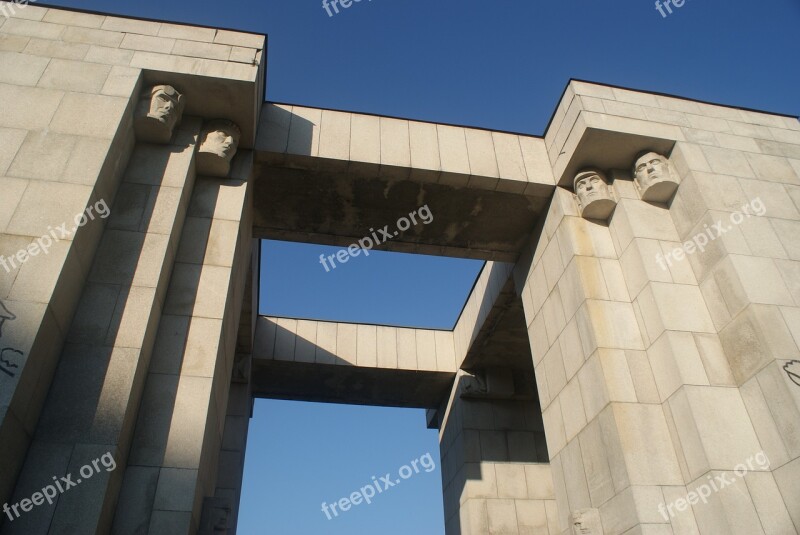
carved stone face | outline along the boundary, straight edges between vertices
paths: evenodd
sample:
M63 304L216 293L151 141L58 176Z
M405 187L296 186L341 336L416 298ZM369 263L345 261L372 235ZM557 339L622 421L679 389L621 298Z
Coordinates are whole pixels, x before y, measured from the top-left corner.
M201 140L198 152L198 172L205 175L221 177L227 176L230 169L230 163L237 151L241 135L239 127L233 122L226 120L215 120L207 123L201 134Z
M581 213L584 218L605 220L610 216L616 205L604 174L598 170L594 169L588 169L578 173L574 180L574 187Z
M142 141L154 143L167 143L171 139L174 128L180 121L183 110L183 97L174 87L166 85L158 85L145 90L142 94L135 114L134 125L137 138Z
M575 192L577 195L581 206L585 206L589 204L594 200L600 198L610 198L608 186L605 180L598 171L590 170L578 174L575 179Z
M641 189L644 190L653 184L670 178L669 164L665 157L655 153L649 152L639 157L635 164L634 173Z
M153 91L150 109L149 116L165 124L175 124L177 120L177 111L179 107L180 96L175 89L170 86L157 86Z
M657 202L666 203L670 201L678 187L679 182L672 172L670 164L667 158L654 152L648 152L638 156L633 169L636 184L643 200Z
M238 127L232 122L219 120L210 122L203 131L200 151L214 154L223 159L230 161L236 153L240 137L240 132Z

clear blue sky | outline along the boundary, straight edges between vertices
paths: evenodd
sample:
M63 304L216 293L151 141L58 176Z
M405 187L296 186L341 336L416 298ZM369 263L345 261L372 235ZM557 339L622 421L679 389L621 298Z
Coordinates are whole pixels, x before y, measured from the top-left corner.
M650 0L585 1L365 0L329 18L318 0L240 0L225 2L141 0L124 4L107 0L68 0L49 3L155 18L269 33L268 100L531 133L541 136L569 77L796 115L800 114L800 45L797 38L800 9L799 0L772 0L767 2L690 0L663 19ZM426 430L420 411L258 401L251 427L240 533L292 535L443 534L439 471L418 474L368 505L361 505L330 522L320 510L321 500L332 501L428 452L437 453L436 432ZM321 251L314 247L269 243L263 250L262 312L279 315L450 328L479 268L479 263L385 254L358 258L328 274L316 261Z

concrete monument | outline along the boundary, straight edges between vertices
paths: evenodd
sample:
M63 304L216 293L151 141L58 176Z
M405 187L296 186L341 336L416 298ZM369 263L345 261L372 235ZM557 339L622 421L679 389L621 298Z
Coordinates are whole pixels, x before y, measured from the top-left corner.
M446 535L501 533L582 534L787 534L800 532L800 399L800 195L800 125L797 118L571 80L542 137L264 101L265 35L31 6L0 25L0 73L11 73L0 86L0 506L0 535L102 534L189 535L236 534L249 422L256 397L427 409L427 426L438 429ZM260 239L347 246L368 233L388 251L478 259L486 261L455 325L447 330L259 316ZM757 196L767 207L728 236L663 270L657 255L683 245L708 227L732 223ZM108 221L96 217L42 254L38 248L52 230L90 208L99 195L112 206ZM37 488L82 474L108 453L118 466L43 504ZM437 220L393 236L395 221L425 204ZM711 479L738 481L690 503L698 481L710 488ZM719 148L726 130L736 134L735 148ZM626 170L608 179L600 170ZM771 462L752 464L754 453Z

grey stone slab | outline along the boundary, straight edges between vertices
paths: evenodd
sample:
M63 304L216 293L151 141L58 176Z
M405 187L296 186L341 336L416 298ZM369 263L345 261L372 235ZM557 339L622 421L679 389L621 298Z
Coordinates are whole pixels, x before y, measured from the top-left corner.
M63 97L63 91L46 89L22 87L0 83L0 126L22 129L43 129L49 125Z
M12 18L7 20L3 26L3 33L48 39L57 40L65 30L66 26L59 24L55 24L19 18Z
M115 32L92 28L79 27L70 25L66 28L61 38L67 42L99 45L107 47L118 47L126 34L119 32Z
M36 57L32 57L27 54L21 54L13 52L0 52L0 83L5 83L20 86L35 86L41 77L49 62L49 58Z
M58 89L66 91L96 94L100 92L110 72L110 66L60 59L51 60L38 83L39 87Z
M55 132L105 138L112 138L117 131L124 111L128 104L127 99L100 95L93 95L77 93L69 93L64 96L50 124L51 129Z

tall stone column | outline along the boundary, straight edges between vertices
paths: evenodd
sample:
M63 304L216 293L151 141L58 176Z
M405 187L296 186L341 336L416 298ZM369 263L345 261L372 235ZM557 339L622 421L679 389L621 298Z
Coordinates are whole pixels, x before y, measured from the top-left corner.
M657 505L661 499L661 486L681 485L683 481L645 349L644 342L609 227L603 223L582 218L570 191L557 188L531 259L518 265L515 277L521 284L523 301L527 301L526 314L558 508L560 529L564 531L575 518L600 514L605 533L622 533L640 524L659 523Z
M679 458L690 490L705 482L708 475L738 481L710 497L708 506L691 508L700 533L711 533L721 525L729 533L789 533L800 529L800 426L800 387L796 372L800 358L800 302L797 245L800 226L800 161L785 157L800 157L800 124L794 121L794 129L786 130L783 118L752 114L746 118L756 124L735 125L747 113L728 109L728 119L740 134L734 151L724 134L694 138L698 143L678 142L671 158L681 177L681 186L670 209L682 249L709 310L714 336L695 339L708 379L706 383L699 367L694 373L682 366L683 381L666 378L665 394L678 387L665 406L674 421L674 438L680 442ZM735 472L737 465L747 465L756 453L761 465L743 475ZM663 250L674 257L679 243ZM680 353L696 356L689 349Z
M535 399L511 399L514 393L511 370L494 369L477 379L463 371L458 374L450 396L441 411L440 444L447 535L476 535L490 533L527 533L558 534L556 508L541 421L538 416L539 408Z
M213 496L205 497L199 531L199 535L215 535L226 528L230 534L236 533L244 472L244 466L249 423L252 413L252 405L253 401L249 378L251 354L237 354L229 395L223 435L217 468L217 480Z
M15 73L14 79L0 84L0 504L10 500L46 398L91 264L119 183L134 144L131 115L140 70L125 67L96 65L77 74L68 69L70 63L56 59L45 82L35 87L50 59L39 55L3 54L0 70Z
M613 184L619 201L609 223L584 219L570 191L557 190L526 278L531 341L562 528L566 528L576 511L597 508L605 533L623 533L632 528L711 533L723 524L727 533L782 533L793 529L789 497L793 492L791 472L793 426L786 419L796 409L785 373L788 361L777 357L797 351L780 316L766 322L771 309L753 304L753 312L724 320L728 302L745 299L744 283L758 299L791 299L771 286L783 284L780 276L742 281L730 273L736 264L750 265L719 253L735 237L691 240L713 226L723 214L705 215L690 227L684 218L689 198L696 203L695 179L686 171L692 148L677 147L671 163L682 172L681 188L671 210L666 204L642 200L632 181L618 178ZM730 200L741 210L748 200ZM716 285L721 282L730 286L722 293ZM760 371L760 381L745 384Z
M248 390L237 385L231 390L237 334L247 274L250 268L252 211L251 196L252 153L244 152L236 156L229 176L225 178L198 177L189 207L155 342L152 361L146 377L143 398L114 523L114 532L163 534L196 533L200 527L205 498L215 496L218 465L227 466L225 461L230 452L222 450L227 415L243 416L242 395L247 396ZM236 393L235 403L228 412L230 392ZM237 425L229 416L228 426ZM206 508L217 507L211 502Z
M65 345L12 501L19 502L52 481L53 476L71 475L76 484L51 504L45 503L4 525L3 530L9 533L89 533L106 531L110 526L132 436L141 395L187 205L194 182L194 151L201 120L185 118L169 144L137 143L110 209L111 213L90 268ZM80 474L80 469L103 457L107 460L93 475Z

